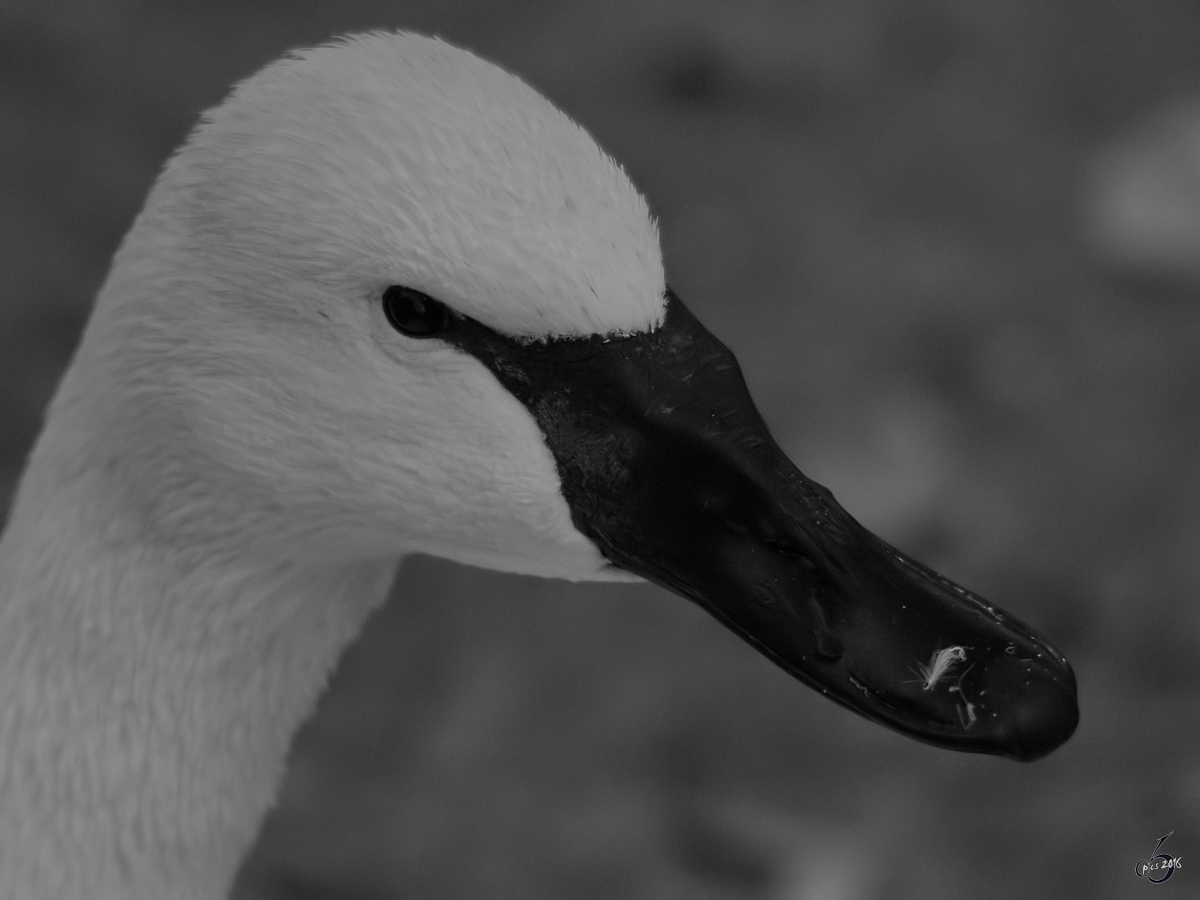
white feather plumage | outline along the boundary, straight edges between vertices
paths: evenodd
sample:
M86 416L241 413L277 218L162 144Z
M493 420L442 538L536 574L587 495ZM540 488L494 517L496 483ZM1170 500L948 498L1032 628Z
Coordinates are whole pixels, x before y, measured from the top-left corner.
M498 569L572 578L624 579L571 523L549 451L529 413L476 361L450 348L404 338L385 323L377 298L387 284L400 283L425 291L500 331L534 340L556 335L642 331L662 321L664 283L655 223L623 172L586 133L516 78L461 50L416 35L374 33L295 53L250 78L204 120L161 175L117 256L22 480L0 548L0 899L5 900L212 900L223 895L274 794L291 734L310 709L339 653L386 594L398 558L419 550Z

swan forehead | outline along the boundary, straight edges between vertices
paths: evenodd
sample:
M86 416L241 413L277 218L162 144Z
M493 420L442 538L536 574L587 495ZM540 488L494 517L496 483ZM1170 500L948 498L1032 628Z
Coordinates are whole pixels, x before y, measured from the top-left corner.
M406 33L371 33L297 52L273 64L238 86L226 103L209 114L178 159L177 167L199 173L214 231L242 242L248 259L263 236L274 242L262 252L276 265L288 257L306 274L326 281L351 280L371 291L395 282L419 289L501 332L527 337L646 331L662 323L665 284L657 228L644 201L619 165L579 126L519 79L471 54L437 40Z

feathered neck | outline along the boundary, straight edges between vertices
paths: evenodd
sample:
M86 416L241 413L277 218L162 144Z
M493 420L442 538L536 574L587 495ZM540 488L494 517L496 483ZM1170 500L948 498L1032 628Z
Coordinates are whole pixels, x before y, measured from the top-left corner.
M28 468L0 549L0 837L0 900L223 899L277 789L292 733L308 715L341 651L386 594L397 561L384 560L315 568L298 560L207 559L137 539L138 528L98 474L64 479L44 446L59 431L52 420Z

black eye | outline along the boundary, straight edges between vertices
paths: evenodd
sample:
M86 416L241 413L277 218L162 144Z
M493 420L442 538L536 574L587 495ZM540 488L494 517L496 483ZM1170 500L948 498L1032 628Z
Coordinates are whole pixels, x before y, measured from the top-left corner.
M421 292L407 287L392 285L384 291L382 299L384 312L390 324L398 331L412 337L428 337L445 330L451 323L451 315L446 305Z

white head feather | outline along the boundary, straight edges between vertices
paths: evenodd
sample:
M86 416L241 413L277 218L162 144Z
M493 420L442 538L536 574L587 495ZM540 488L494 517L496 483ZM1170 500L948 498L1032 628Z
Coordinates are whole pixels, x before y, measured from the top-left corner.
M366 556L420 550L494 568L568 577L614 577L591 542L577 532L561 495L555 465L529 413L475 360L438 342L409 339L386 325L379 296L392 283L415 288L500 331L529 339L653 329L664 316L664 279L655 223L625 173L583 130L516 77L441 41L404 33L371 33L292 54L248 79L204 119L166 168L119 253L47 427L71 432L45 438L38 452L65 454L50 470L103 471L142 537L217 556L267 553Z
M328 289L377 292L392 282L418 289L505 333L533 337L647 330L662 322L664 278L657 231L644 201L618 165L576 124L520 80L460 49L418 35L370 33L296 53L269 66L237 88L227 102L208 115L166 175L186 194L189 181L202 196L192 223L197 242L217 252L224 268L243 258L252 264L256 280L277 270L281 279L305 278Z

